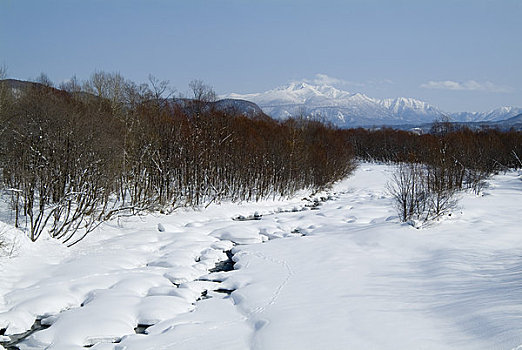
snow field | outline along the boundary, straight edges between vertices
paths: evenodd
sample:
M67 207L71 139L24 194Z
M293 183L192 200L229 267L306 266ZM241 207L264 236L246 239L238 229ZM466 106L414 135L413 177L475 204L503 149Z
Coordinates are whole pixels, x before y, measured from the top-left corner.
M35 332L18 346L22 349L79 349L88 346L94 349L377 349L387 348L420 349L512 349L522 344L522 244L518 222L522 189L521 177L515 172L495 176L482 197L464 193L459 209L450 217L421 229L399 223L385 185L392 168L388 166L362 164L353 176L336 185L328 198L311 202L295 199L277 202L214 205L203 211L185 210L172 215L131 218L105 225L75 247L67 249L50 240L34 243L18 241L15 256L0 258L0 326L7 335L28 331L38 317L48 328ZM234 271L210 273L216 262L227 259L225 252L233 249ZM259 220L231 220L240 216Z

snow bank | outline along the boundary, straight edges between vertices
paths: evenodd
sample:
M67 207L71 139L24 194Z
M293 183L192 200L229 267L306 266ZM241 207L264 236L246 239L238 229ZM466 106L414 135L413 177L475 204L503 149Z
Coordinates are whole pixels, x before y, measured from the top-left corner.
M18 346L23 349L79 349L89 345L94 349L289 349L399 348L404 349L469 349L514 348L522 344L522 296L520 289L522 242L519 238L518 219L522 188L518 173L495 176L483 196L464 195L458 212L421 230L399 223L385 185L391 170L388 166L363 164L352 177L336 185L330 195L320 194L313 202L296 199L278 202L214 205L203 211L183 210L168 216L150 216L109 223L69 250L50 240L21 245L16 255L0 258L0 326L8 336L30 329L36 319L49 328L36 331ZM210 273L216 262L228 259L224 251L233 251L234 271Z

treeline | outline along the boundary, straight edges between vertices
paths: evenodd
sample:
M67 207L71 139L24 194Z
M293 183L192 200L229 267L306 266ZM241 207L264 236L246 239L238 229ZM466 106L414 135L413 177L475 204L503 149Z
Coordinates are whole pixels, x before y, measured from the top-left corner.
M152 78L148 84L138 85L125 79L118 74L98 72L81 84L74 79L57 89L46 79L40 79L40 83L14 89L5 81L0 86L0 156L1 186L8 199L14 225L26 228L32 240L36 240L44 231L68 244L74 244L101 222L115 215L146 210L169 210L181 206L195 206L225 199L236 200L257 200L273 196L288 196L301 189L320 189L350 173L354 168L353 153L340 131L317 122L293 119L279 123L267 117L249 118L239 114L210 109L208 102L216 97L212 90L197 80L190 84L195 97L181 104L163 96L168 84Z
M490 128L474 131L462 126L458 127L448 122L435 122L429 133L420 135L412 132L387 128L372 130L359 128L349 130L347 138L352 145L357 157L369 161L392 162L400 162L413 160L429 162L443 152L463 166L472 169L482 169L489 173L508 168L518 168L522 167L521 157L522 153L522 132L513 130L505 132Z
M448 213L454 208L457 202L456 196L460 190L471 189L476 193L480 192L489 176L497 172L512 168L521 168L522 164L520 157L522 153L522 133L515 131L503 132L492 129L473 131L463 127L456 128L453 124L446 122L436 122L433 126L429 134L419 135L409 132L390 129L373 130L359 129L350 130L347 135L349 142L352 144L357 157L370 161L392 162L398 164L397 168L388 187L395 201L401 221L416 219L427 221Z

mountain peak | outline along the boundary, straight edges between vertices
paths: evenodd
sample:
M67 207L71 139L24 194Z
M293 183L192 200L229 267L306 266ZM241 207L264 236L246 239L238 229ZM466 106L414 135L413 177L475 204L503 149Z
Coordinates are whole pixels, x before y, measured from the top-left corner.
M286 89L294 91L296 90L300 90L310 88L312 88L312 86L305 82L293 82L289 84L288 84L286 88Z

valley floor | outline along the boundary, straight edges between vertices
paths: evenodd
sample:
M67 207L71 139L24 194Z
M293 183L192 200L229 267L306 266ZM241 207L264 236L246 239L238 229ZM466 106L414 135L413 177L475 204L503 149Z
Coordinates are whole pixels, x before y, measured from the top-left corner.
M399 222L385 186L393 168L384 165L362 164L353 176L336 185L330 192L317 195L314 200L296 199L272 202L214 205L204 210L181 210L171 215L135 217L107 223L73 248L66 248L49 239L30 244L5 225L0 227L4 239L15 245L13 251L8 246L0 263L0 345L30 349L205 349L522 349L522 244L520 222L522 195L522 177L514 172L494 176L480 197L466 192L452 216L420 229ZM32 327L36 330L14 346L9 335L25 333ZM226 271L231 264L215 264L227 259L226 250L235 262L233 271Z

